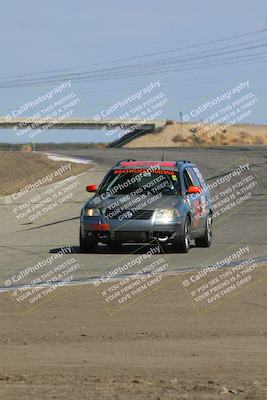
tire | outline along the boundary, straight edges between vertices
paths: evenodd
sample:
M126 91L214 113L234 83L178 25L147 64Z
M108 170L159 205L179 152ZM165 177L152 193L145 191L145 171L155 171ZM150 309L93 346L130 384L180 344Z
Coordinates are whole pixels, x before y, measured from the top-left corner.
M212 217L209 213L209 215L206 220L206 225L205 234L201 237L195 239L195 243L197 247L210 247L212 243Z
M174 240L172 244L173 250L180 253L188 253L190 249L190 234L191 224L189 216L187 216L186 219L184 226L184 230L183 235L181 238L177 239Z
M83 253L92 253L96 252L97 248L97 244L98 244L96 240L89 239L85 239L81 234L81 231L80 234L80 252Z

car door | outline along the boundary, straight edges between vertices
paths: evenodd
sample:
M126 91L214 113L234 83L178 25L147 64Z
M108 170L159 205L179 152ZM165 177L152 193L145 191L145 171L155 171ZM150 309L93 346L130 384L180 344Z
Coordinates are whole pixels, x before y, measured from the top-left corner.
M186 198L190 207L191 215L191 229L193 233L204 229L206 222L206 218L203 212L205 208L205 196L203 196L203 193L188 194L186 193ZM201 184L198 179L192 168L193 167L186 167L183 172L184 183L186 192L189 186L196 186L201 187Z
M193 168L192 166L193 171L198 179L199 182L202 189L203 194L203 198L205 202L206 210L206 214L209 214L212 208L211 205L211 194L207 184L206 183L202 175L199 170L195 165Z

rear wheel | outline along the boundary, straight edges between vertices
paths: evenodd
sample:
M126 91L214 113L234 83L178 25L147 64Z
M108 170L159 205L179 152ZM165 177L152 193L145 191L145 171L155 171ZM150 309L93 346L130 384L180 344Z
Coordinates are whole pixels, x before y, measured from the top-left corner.
M190 248L190 233L191 227L190 218L187 216L184 226L184 229L182 237L173 241L172 246L174 251L182 253L188 253Z
M205 233L202 237L196 238L195 241L196 246L201 247L210 247L212 242L212 217L210 214L207 218L206 222L206 226Z
M97 248L97 244L98 244L96 240L92 239L88 239L83 237L80 230L80 252L83 253L91 253L96 252Z

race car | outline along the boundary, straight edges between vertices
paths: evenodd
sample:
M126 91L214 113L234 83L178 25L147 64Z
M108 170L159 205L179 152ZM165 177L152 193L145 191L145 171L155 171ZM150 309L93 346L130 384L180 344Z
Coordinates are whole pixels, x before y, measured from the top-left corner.
M110 169L98 188L95 184L86 186L87 191L95 194L86 203L81 211L80 222L80 250L87 253L96 251L99 243L103 243L111 247L119 247L125 243L148 243L157 241L164 245L172 246L173 251L187 253L190 248L190 241L194 240L196 246L209 247L212 242L212 216L211 197L209 189L197 166L187 160L171 161L138 161L130 159L120 161Z

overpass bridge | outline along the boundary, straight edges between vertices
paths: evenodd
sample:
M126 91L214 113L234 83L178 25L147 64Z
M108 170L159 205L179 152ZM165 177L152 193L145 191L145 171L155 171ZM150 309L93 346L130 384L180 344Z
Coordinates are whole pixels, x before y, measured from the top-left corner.
M100 120L76 118L78 119L64 119L60 120L56 118L34 118L30 117L20 118L12 118L8 119L0 116L0 129L8 129L12 128L23 129L29 128L34 129L84 129L88 130L109 129L119 128L124 129L131 129L135 130L137 129L153 131L166 125L166 121L154 120L125 119L102 119Z
M165 127L171 121L153 120L125 119L102 119L100 120L75 118L77 119L62 119L62 120L50 118L35 118L31 117L21 118L11 118L9 119L0 117L0 129L15 129L19 131L25 129L39 130L54 129L73 129L96 130L105 129L106 131L115 129L117 128L127 130L122 135L118 135L119 138L109 143L108 147L119 147L128 142L134 137L159 131Z

